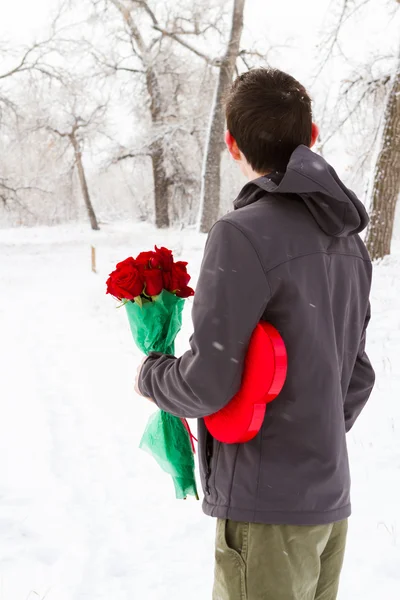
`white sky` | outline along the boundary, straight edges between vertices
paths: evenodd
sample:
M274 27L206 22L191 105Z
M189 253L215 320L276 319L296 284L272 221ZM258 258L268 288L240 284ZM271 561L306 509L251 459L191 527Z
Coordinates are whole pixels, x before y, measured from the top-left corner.
M29 0L20 0L17 2L9 2L6 0L0 0L0 34L2 38L6 37L8 39L16 40L20 42L29 41L37 32L39 33L45 24L48 23L49 17L56 3L54 0L37 0L33 2Z

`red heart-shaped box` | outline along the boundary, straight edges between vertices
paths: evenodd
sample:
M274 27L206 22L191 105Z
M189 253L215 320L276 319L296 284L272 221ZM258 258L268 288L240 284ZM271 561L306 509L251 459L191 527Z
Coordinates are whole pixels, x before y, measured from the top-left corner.
M287 355L285 345L278 331L271 325L265 322L260 322L257 326L252 335L246 357L241 387L239 391L225 407L216 413L205 418L206 427L212 436L218 441L229 444L246 442L255 437L260 430L265 417L266 405L277 397L281 391L286 380L287 368Z

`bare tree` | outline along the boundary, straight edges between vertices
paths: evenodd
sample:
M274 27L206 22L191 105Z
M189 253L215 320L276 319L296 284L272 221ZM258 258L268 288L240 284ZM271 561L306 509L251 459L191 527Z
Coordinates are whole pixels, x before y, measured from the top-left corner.
M66 2L60 2L56 7L49 28L47 37L41 40L14 47L4 42L0 42L0 133L7 132L7 139L11 140L15 137L19 140L25 120L23 104L27 101L27 87L32 91L42 81L61 83L60 58L62 54L62 49L66 44L70 46L70 40L64 38L64 34L69 26L64 27L60 26L60 22L67 8ZM28 196L49 195L48 191L35 184L35 176L29 176L20 169L7 169L6 160L4 155L0 169L0 198L4 206L10 211L12 206L17 207L21 214L26 213L31 217L36 218L27 203Z
M218 217L220 204L221 170L221 155L224 149L224 126L225 120L223 104L223 99L231 84L237 59L240 51L240 43L243 26L243 16L245 0L234 0L230 38L228 42L226 52L221 62L210 119L203 165L200 210L199 216L200 220L200 231L204 233L208 232Z
M319 148L320 152L336 134L341 133L350 124L354 127L358 122L363 145L358 162L358 171L371 162L371 156L376 148L377 158L369 188L371 200L371 218L366 241L372 259L380 259L390 253L397 201L400 191L400 49L396 58L393 54L384 57L380 52L365 65L357 67L351 76L346 78L341 87L339 97L333 117L334 123L321 137ZM371 0L341 0L338 4L340 8L338 19L334 29L324 41L325 51L322 55L322 60L316 76L319 76L328 64L336 50L346 61L349 57L343 52L340 38L342 27L361 9L368 4ZM392 0L387 0L388 18L398 18L398 8ZM371 103L375 108L375 113L379 112L378 118L371 118L369 110ZM395 59L395 64L391 75L390 65ZM400 0L395 1L400 5Z
M57 67L47 62L48 56L54 52L53 42L54 36L54 31L52 36L45 40L20 48L11 49L3 44L0 48L0 57L3 68L0 72L0 125L2 129L6 126L10 128L11 120L14 125L20 116L20 111L12 90L19 83L32 82L32 78L39 78L46 77L51 79L60 77ZM0 197L4 205L11 201L26 209L22 199L23 193L36 189L34 186L24 184L0 173ZM5 126L4 114L9 118ZM55 25L54 21L53 30Z
M214 30L221 36L219 24L221 16L197 15L195 6L192 7L192 15L190 19L179 16L168 18L165 26L161 23L147 0L109 0L122 14L137 48L136 54L140 57L146 77L146 84L150 102L150 109L154 131L164 131L160 74L157 70L154 55L155 51L160 52L161 43L168 38L203 61L212 68L218 68L217 78L203 157L203 164L201 182L201 199L200 218L202 231L208 231L218 216L219 211L220 183L221 176L220 171L221 154L224 148L223 136L225 120L223 106L223 98L231 83L237 60L239 55L247 66L246 56L252 53L240 49L240 42L243 25L243 15L245 0L233 0L230 36L222 57L209 55L191 41L194 38L201 41L209 30ZM161 135L155 137L147 153L152 157L155 186L156 206L160 206L164 211L164 218L159 220L159 225L167 224L165 212L168 185L175 186L177 177L168 177L164 171L166 162L165 149ZM138 37L140 33L139 8L146 15L154 32L160 33L160 37L150 38L148 42ZM114 70L130 70L137 73L139 71L120 63L114 66ZM121 155L133 157L139 154L133 151ZM138 153L143 156L143 148ZM180 172L179 167L176 176Z
M164 120L163 100L160 82L155 63L155 46L162 36L159 32L156 37L149 35L147 40L139 19L144 16L148 18L152 26L158 26L158 22L154 13L146 2L138 0L106 0L106 4L111 4L118 11L124 22L125 30L128 35L131 52L130 57L136 65L128 64L126 60L111 63L106 59L100 59L103 64L115 71L124 71L144 76L146 89L148 97L148 105L152 127L151 140L147 147L137 152L128 152L121 155L120 159L124 158L147 155L151 161L154 187L155 209L155 223L158 228L164 228L169 226L169 187L171 182L167 172L162 128Z
M63 131L57 128L47 124L46 129L63 140L66 140L73 150L74 163L78 173L79 181L82 195L91 226L92 230L99 230L99 224L91 200L86 177L85 170L82 158L82 147L86 136L88 132L99 125L100 119L104 116L105 106L101 105L96 107L86 119L82 117L73 109L69 115L70 126Z
M3 62L14 62L11 66L0 73L0 80L6 80L18 74L29 72L30 73L34 72L51 77L57 77L58 73L57 69L46 61L46 57L54 51L52 44L55 38L51 37L43 41L34 43L30 46L21 49L16 52L11 53L9 49L4 47L0 49ZM15 57L16 53L20 55Z
M162 34L170 37L214 68L218 68L213 100L211 108L204 152L201 180L200 205L198 217L200 232L207 233L219 216L220 206L221 176L221 161L222 153L225 147L224 140L225 115L223 103L231 84L234 73L238 73L237 62L239 57L247 69L254 67L254 60L263 64L268 63L268 54L262 54L256 50L240 49L241 38L243 27L243 16L245 4L245 0L233 0L231 19L230 35L222 56L210 56L182 39L182 34L197 35L201 34L198 27L190 31L180 28L175 32L163 29ZM208 27L213 27L221 33L214 23Z
M371 219L367 234L367 246L371 255L372 259L380 259L390 254L397 201L400 193L400 52L399 58L393 74L391 84L387 98L383 120L382 135L379 152L375 167L372 189Z
M28 212L31 212L28 207L24 201L23 197L26 192L33 192L31 191L46 193L44 190L36 186L26 185L18 185L11 183L7 177L0 176L0 199L4 207L8 206L10 202L18 205L19 207Z
M182 39L182 34L199 34L199 29L188 32L179 28L177 33L157 28L165 35L170 37L213 67L218 67L218 72L206 139L206 145L203 157L203 164L201 180L201 185L199 219L199 227L201 232L207 233L218 218L220 206L221 172L221 156L224 149L224 132L225 118L223 100L231 84L238 57L242 59L248 69L249 65L246 59L246 55L257 54L260 58L260 53L240 50L240 44L243 27L243 16L245 4L245 0L233 0L230 35L227 43L225 52L222 57L212 57Z

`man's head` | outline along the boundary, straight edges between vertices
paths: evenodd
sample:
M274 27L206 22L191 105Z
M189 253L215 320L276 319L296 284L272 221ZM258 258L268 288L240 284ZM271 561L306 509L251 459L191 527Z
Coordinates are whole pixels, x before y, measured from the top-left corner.
M265 69L261 68L249 71L239 76L234 82L226 99L226 114L227 124L226 141L230 154L239 163L243 173L251 179L258 174L266 174L272 171L285 171L292 153L301 143L311 148L318 136L318 129L312 120L311 100L304 87L290 75L276 69Z

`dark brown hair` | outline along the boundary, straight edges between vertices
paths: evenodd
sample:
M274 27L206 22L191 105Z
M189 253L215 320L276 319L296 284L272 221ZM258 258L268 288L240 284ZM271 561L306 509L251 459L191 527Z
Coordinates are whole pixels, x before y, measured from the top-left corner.
M279 70L270 68L257 68L242 74L234 82L226 98L226 110L227 128L235 139L239 148L253 169L258 173L265 174L272 170L284 171L294 150L301 144L309 146L311 142L312 116L311 100L305 88L291 76Z

